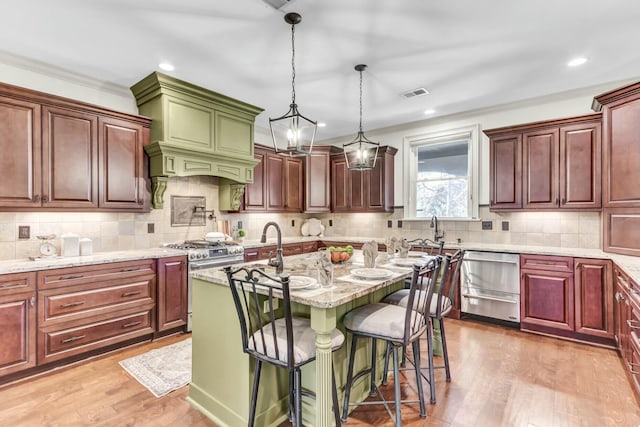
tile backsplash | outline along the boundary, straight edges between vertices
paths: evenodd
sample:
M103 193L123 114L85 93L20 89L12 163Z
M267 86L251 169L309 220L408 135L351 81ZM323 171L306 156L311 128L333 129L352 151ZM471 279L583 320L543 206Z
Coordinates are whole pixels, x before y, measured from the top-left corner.
M164 208L142 214L128 213L0 212L0 260L20 259L38 255L39 241L35 236L50 234L58 236L53 242L59 254L61 234L71 232L93 240L93 252L99 252L159 247L164 243L203 238L206 232L216 230L215 221L207 219L204 226L171 226L171 195L206 197L206 210L214 209L217 220L227 219L234 227L240 220L247 233L247 241L259 240L264 224L269 221L275 221L280 225L284 237L301 236L300 228L306 218L319 218L325 227L325 237L369 237L384 238L392 236L412 238L433 236L433 229L429 227L429 221L403 221L403 210L398 209L393 213L326 214L222 213L218 212L218 178L198 177L170 177L164 199ZM439 227L445 231L445 241L477 242L579 248L599 248L601 239L601 221L599 212L539 212L493 213L486 207L481 207L480 212L483 223L490 220L493 230L483 230L481 221L441 221ZM30 239L18 239L18 226L30 226ZM509 231L502 231L502 222L508 222ZM150 234L148 224L153 224L154 232ZM275 233L270 229L268 237L275 237Z

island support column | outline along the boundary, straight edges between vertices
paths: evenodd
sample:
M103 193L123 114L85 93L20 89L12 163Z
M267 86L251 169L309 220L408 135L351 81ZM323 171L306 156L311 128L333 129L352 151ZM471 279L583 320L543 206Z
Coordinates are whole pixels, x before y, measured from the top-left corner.
M336 308L325 308L311 307L311 326L316 333L316 427L330 427L334 425L334 420L332 406L332 360L331 335L336 326Z

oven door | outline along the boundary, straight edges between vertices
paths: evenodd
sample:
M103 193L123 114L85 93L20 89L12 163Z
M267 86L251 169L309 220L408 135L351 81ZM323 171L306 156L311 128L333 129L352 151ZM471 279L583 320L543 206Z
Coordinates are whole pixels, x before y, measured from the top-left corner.
M192 280L190 272L203 269L214 268L222 268L229 265L238 264L244 262L244 254L239 254L237 255L232 255L228 256L195 261L190 261L188 264L189 275L188 273L188 310L186 331L189 332L192 328Z

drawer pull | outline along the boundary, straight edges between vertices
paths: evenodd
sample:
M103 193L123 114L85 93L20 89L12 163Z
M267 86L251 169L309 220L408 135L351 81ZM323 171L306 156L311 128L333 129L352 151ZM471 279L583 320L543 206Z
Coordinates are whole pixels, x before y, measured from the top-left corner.
M63 308L67 308L79 306L85 304L85 301L77 301L75 302L74 302L63 304L59 307Z
M67 280L76 279L84 277L84 275L82 274L76 274L74 275L62 276L58 279L61 280Z
M2 289L11 289L15 288L24 287L24 284L20 283L3 283L1 286Z
M122 325L122 328L128 328L136 326L141 324L143 322L141 321L134 321L136 322L132 322Z
M141 294L141 291L129 291L131 292L126 292L122 294L122 298L127 297L138 295Z
M125 268L120 271L122 272L129 272L141 270L141 268L139 267L133 267L129 268Z
M85 335L79 335L81 336L76 336L65 339L60 342L63 344L74 342L82 339L85 338Z
M636 367L640 366L640 364L637 363L627 362L627 367L631 374L636 375L640 375L640 372L633 369Z

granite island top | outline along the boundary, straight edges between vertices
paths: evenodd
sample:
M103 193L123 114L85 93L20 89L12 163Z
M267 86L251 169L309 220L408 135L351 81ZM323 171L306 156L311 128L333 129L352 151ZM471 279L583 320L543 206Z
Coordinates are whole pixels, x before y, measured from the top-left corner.
M479 251L558 256L565 256L581 258L608 259L613 261L635 281L640 283L640 257L622 255L605 252L599 249L573 248L546 246L538 246L503 244L471 242L445 242L445 249L461 249ZM312 241L323 241L353 243L365 243L373 240L381 244L385 244L385 238L345 236L300 236L282 238L283 243L298 243ZM276 244L276 238L268 238L266 243L261 243L257 240L245 240L244 246L248 248L272 245Z
M43 257L36 260L24 259L8 260L0 261L0 274L16 273L87 265L155 258L160 258L186 255L186 251L182 250L166 248L151 248L147 249L101 252L86 256L66 257L57 256L53 257Z
M290 299L295 302L314 307L327 308L336 307L383 288L411 276L413 268L400 266L389 263L384 263L375 267L390 271L389 276L381 279L364 279L351 274L352 269L363 268L361 251L356 250L352 259L346 263L334 265L333 286L320 286L319 282L305 289L290 289ZM316 277L315 272L310 266L313 262L315 254L304 254L300 255L288 256L284 258L285 271L293 275ZM221 285L228 285L227 276L221 268L210 268L190 272L191 277ZM266 267L267 260L232 266L236 268L243 266L250 267Z

